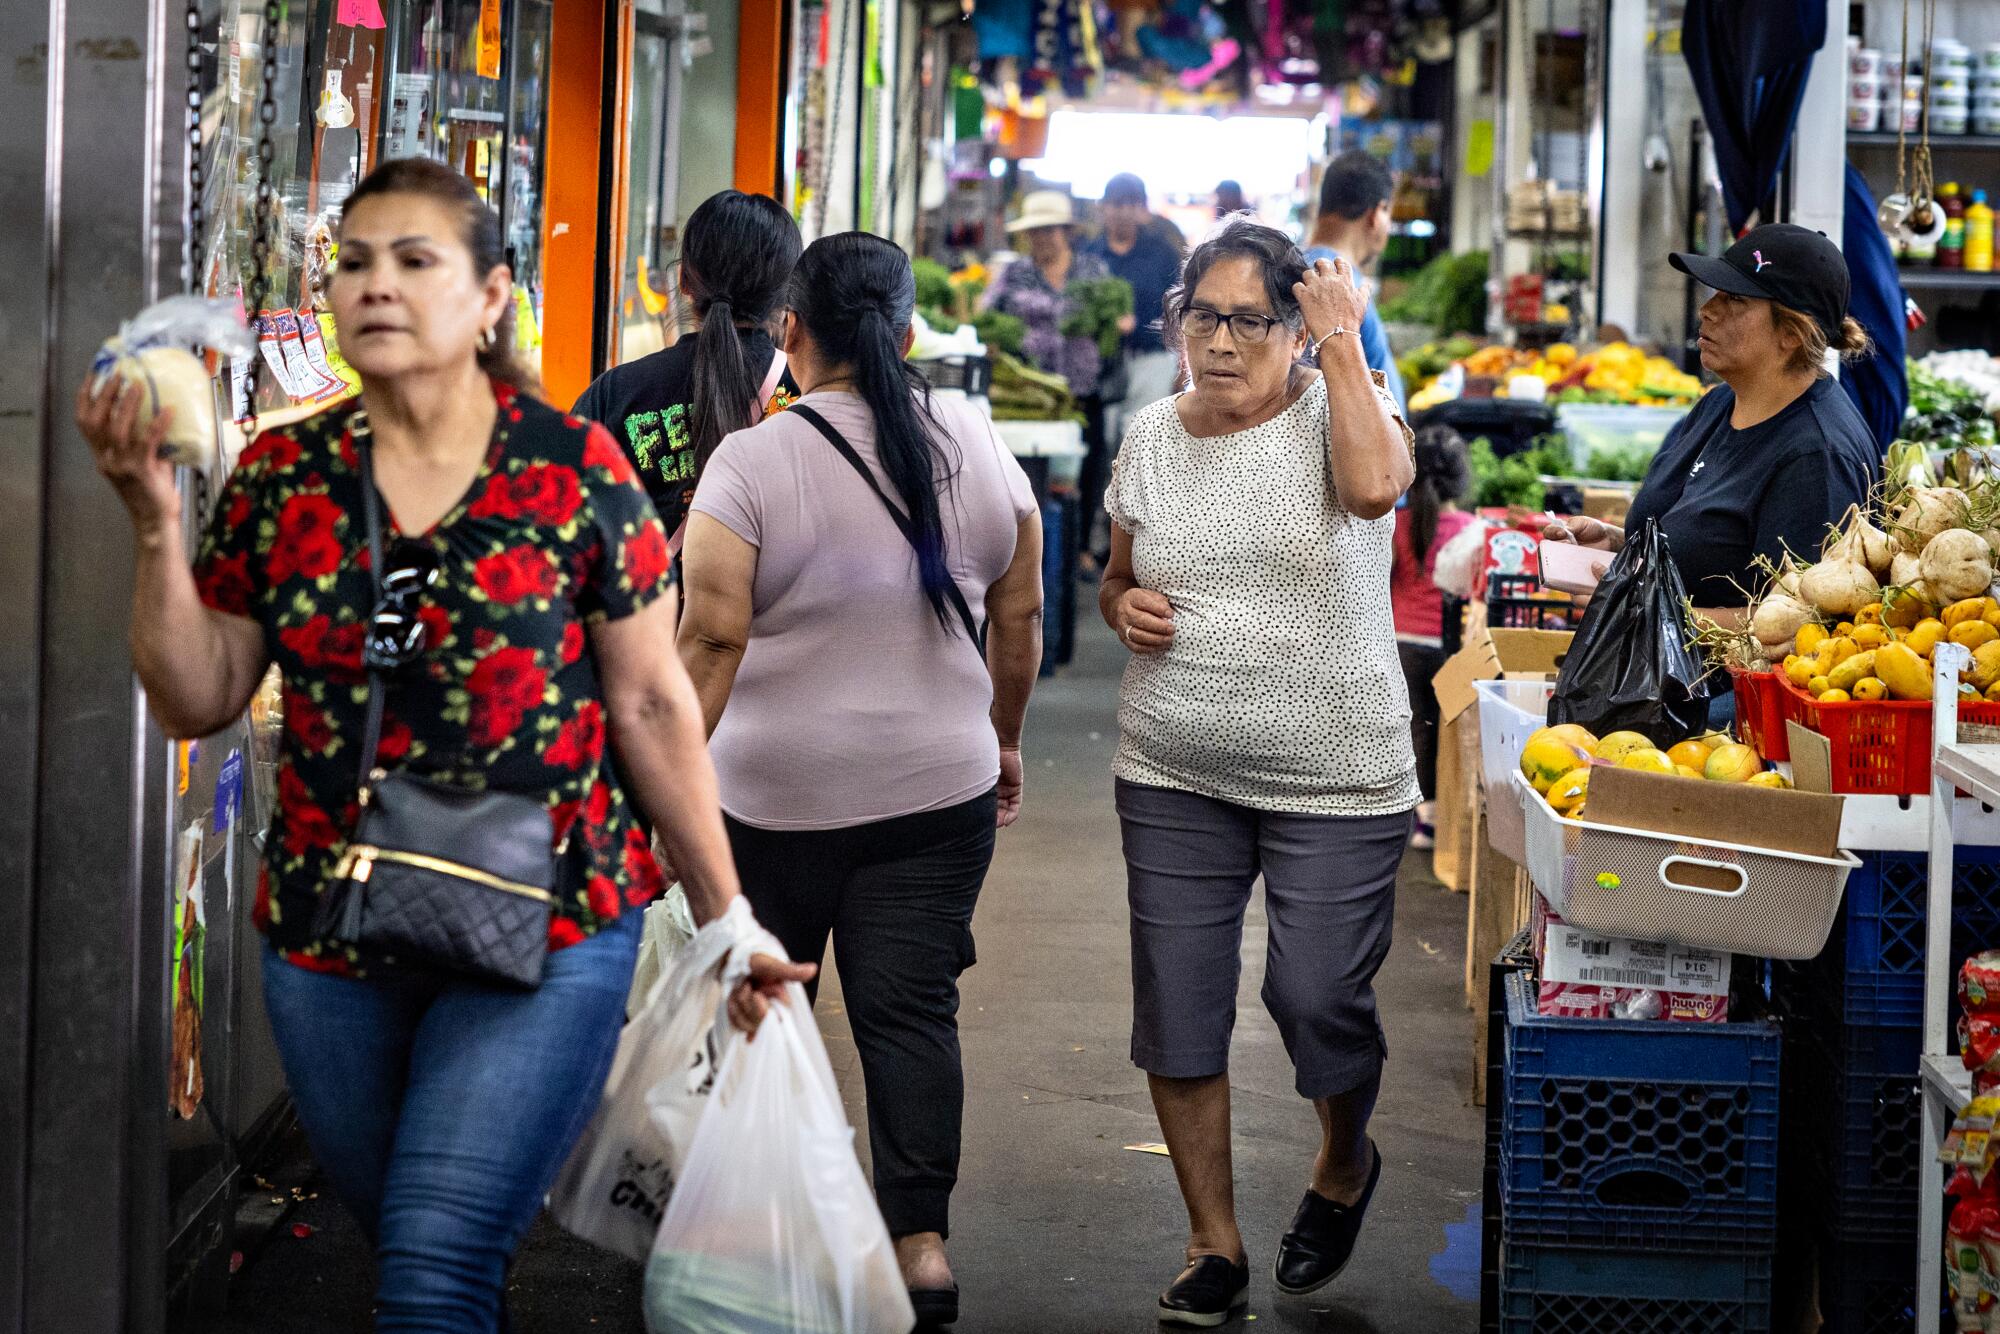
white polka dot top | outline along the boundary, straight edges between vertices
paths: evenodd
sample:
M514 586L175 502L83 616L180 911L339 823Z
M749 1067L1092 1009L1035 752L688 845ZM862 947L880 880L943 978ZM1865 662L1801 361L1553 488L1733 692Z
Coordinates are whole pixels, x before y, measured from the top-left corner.
M1367 521L1346 512L1335 493L1327 444L1328 395L1318 375L1303 394L1273 420L1247 431L1200 439L1187 434L1172 398L1152 404L1132 419L1104 502L1111 517L1131 535L1137 584L1164 594L1174 607L1175 640L1165 654L1133 654L1123 678L1114 773L1130 782L1190 791L1254 809L1354 817L1403 812L1418 802L1407 693L1394 641L1389 595L1394 514Z

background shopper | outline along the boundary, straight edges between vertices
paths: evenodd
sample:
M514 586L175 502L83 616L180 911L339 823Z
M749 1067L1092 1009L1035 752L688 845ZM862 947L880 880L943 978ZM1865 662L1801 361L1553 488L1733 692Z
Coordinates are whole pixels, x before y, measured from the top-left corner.
M1439 716L1439 706L1431 679L1445 662L1442 593L1434 578L1440 549L1473 520L1458 507L1470 491L1469 467L1464 439L1450 427L1430 426L1417 433L1414 452L1415 480L1397 511L1391 577L1391 604L1398 654L1409 693L1412 721L1412 742L1422 796L1411 846L1426 848L1433 846Z
M1125 280L1133 290L1133 327L1124 337L1126 368L1124 395L1117 403L1107 404L1105 436L1108 451L1123 439L1126 425L1137 411L1173 393L1180 379L1180 357L1164 344L1161 324L1165 295L1179 280L1182 261L1180 252L1160 239L1148 225L1151 220L1144 182L1128 172L1110 178L1103 197L1103 233L1084 248L1102 260L1112 275ZM1083 513L1093 530L1089 550L1101 560L1108 554L1108 526L1100 540L1102 481L1108 467L1093 475L1094 488L1083 496Z
M1393 175L1382 161L1361 150L1349 150L1330 162L1321 180L1319 211L1305 253L1307 260L1347 258L1359 272L1370 269L1386 247L1392 228L1391 207L1395 184ZM1371 295L1361 326L1362 351L1370 368L1383 374L1399 408L1406 407L1407 399L1401 375Z
M1095 335L1065 335L1060 328L1074 311L1071 283L1108 278L1111 272L1100 254L1072 249L1073 211L1071 199L1060 191L1039 191L1026 196L1020 215L1008 225L1009 234L1026 238L1027 254L1006 266L985 299L991 309L1020 318L1025 326L1024 347L1037 368L1066 377L1082 418L1086 453L1078 478L1085 532L1078 533L1074 549L1087 552L1088 525L1101 500L1109 463L1101 385L1107 370ZM1129 329L1137 324L1128 316Z
M785 372L767 326L803 248L798 228L788 212L772 198L729 190L706 199L689 218L682 248L679 285L696 321L694 334L663 350L609 370L590 385L572 409L577 416L603 423L625 446L677 550L700 471L726 433L754 423L768 409L779 409L797 397L797 386Z
M618 774L677 855L699 919L717 915L737 893L691 687L671 652L664 534L625 458L607 437L526 396L507 353L512 291L497 218L459 173L426 161L395 161L375 170L346 201L330 296L343 352L365 383L361 397L254 442L224 488L192 569L184 557L172 467L156 455L164 423L139 432L131 389L78 395L78 421L131 514L138 540L132 635L134 665L156 718L171 737L203 737L238 719L271 662L283 672L285 729L255 920L266 935L264 997L294 1102L317 1160L376 1248L378 1330L498 1330L506 1265L599 1094L615 1048L644 905L660 882ZM315 936L314 915L355 820L366 636L385 624L364 555L357 443L370 450L388 526L385 567L439 572L414 611L423 633L392 684L381 757L444 784L544 795L572 854L553 917L543 982L527 993L395 964ZM766 992L812 970L760 958L753 974ZM764 1003L747 985L731 999L740 1024L752 1025ZM602 764L608 737L621 763Z
M784 344L805 395L793 409L724 440L696 497L686 556L688 599L679 641L710 727L730 838L751 904L795 959L819 961L831 935L866 1086L876 1191L921 1318L936 1324L956 1319L958 1297L944 1250L958 1162L963 1090L956 1021L958 975L975 961L970 919L994 849L995 832L1017 816L1022 793L1021 730L1041 654L1041 532L1029 480L976 409L932 395L906 363L916 291L908 259L888 241L858 231L821 239L806 250L793 278ZM974 624L987 623L985 651L960 621L954 589ZM814 418L852 450L866 480Z
M1276 1253L1279 1290L1299 1294L1320 1289L1347 1264L1382 1161L1367 1135L1385 1050L1371 983L1389 948L1396 874L1418 796L1404 686L1387 617L1396 500L1412 480L1411 438L1354 337L1366 299L1345 261L1307 263L1282 232L1236 219L1196 247L1166 315L1185 348L1193 390L1142 411L1134 421L1105 500L1116 527L1099 603L1105 619L1133 654L1121 685L1120 740L1114 765L1132 914L1135 1062L1144 1069L1191 1221L1186 1267L1159 1301L1163 1321L1212 1326L1246 1303L1249 1271L1233 1203L1228 1068L1245 908L1260 872L1265 883L1270 945L1263 995L1294 1062L1298 1093L1314 1102L1324 1132L1306 1196Z

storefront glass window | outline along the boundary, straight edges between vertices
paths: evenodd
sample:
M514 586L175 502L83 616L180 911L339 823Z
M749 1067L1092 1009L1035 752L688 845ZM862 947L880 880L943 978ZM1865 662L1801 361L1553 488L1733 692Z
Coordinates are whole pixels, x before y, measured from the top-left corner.
M626 133L628 142L625 210L622 229L621 289L612 360L618 364L660 349L667 341L673 316L672 283L669 268L677 247L675 204L678 191L674 146L679 142L680 65L676 33L664 18L644 5L635 16Z
M266 266L266 346L254 404L260 415L315 408L351 389L321 294L340 207L360 179L382 160L414 156L431 157L462 171L501 214L507 249L521 292L516 341L530 367L535 364L541 306L541 209L552 0L296 0L281 7L275 42L272 257ZM258 119L264 28L262 0L216 0L205 26L217 43L207 54L215 82L205 96L206 223L199 268L201 290L225 297L248 291L253 267ZM236 366L226 378L231 388L247 383L249 366Z

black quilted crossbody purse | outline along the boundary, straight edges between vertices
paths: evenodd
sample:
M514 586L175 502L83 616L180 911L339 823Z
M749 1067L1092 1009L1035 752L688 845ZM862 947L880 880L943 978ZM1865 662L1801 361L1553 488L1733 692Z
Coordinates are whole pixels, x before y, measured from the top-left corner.
M359 787L360 817L321 906L319 935L412 963L532 990L541 980L554 904L573 862L566 837L556 844L552 817L543 799L518 793L472 790L377 767L389 668L408 661L423 646L414 597L435 578L435 570L414 576L402 567L385 573L380 513L365 422L355 426L372 582L378 598L366 642L369 688Z

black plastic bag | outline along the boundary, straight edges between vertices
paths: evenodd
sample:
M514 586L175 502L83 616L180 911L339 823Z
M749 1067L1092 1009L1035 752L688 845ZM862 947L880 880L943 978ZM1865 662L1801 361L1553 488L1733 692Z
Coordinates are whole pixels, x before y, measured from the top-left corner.
M1706 730L1711 691L1707 667L1700 654L1688 644L1687 602L1683 582L1670 557L1668 539L1651 521L1614 557L1594 594L1557 677L1548 712L1550 724L1578 723L1600 736L1623 729L1643 733L1662 749Z

